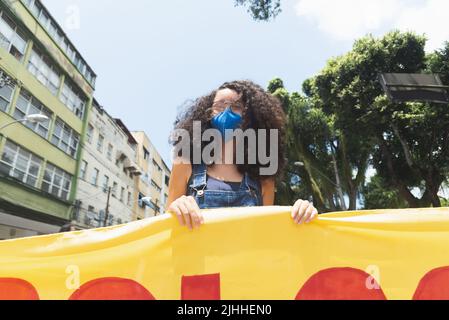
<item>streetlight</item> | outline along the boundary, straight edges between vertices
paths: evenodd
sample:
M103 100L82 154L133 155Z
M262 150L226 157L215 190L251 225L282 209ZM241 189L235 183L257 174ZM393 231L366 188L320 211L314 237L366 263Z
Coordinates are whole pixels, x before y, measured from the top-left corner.
M151 202L152 198L150 197L144 197L139 200L144 203L146 206L151 207L152 203Z
M385 73L379 75L379 80L382 87L389 99L393 102L397 103L417 101L426 102L430 102L446 104L449 102L449 87L443 84L438 74L420 74L398 73Z
M0 126L0 131L1 131L10 126L16 123L24 123L28 122L35 123L42 123L49 120L50 119L46 116L41 114L33 114L25 117L24 119L16 120L5 125L1 127Z

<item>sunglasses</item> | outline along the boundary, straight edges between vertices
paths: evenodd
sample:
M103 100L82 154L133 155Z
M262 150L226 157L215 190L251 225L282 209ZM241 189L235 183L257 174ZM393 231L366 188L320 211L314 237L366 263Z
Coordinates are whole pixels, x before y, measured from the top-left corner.
M218 101L213 103L212 108L217 110L221 112L228 108L229 107L231 107L231 110L235 113L242 113L244 108L244 106L242 102L240 101L235 101L225 100L223 101Z

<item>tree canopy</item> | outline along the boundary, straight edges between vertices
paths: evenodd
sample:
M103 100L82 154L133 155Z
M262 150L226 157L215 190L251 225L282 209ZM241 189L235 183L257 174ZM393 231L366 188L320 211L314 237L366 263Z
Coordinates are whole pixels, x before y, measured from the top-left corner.
M442 205L438 193L441 186L447 179L449 172L449 118L448 105L429 103L393 103L387 99L378 80L379 73L439 73L444 83L449 84L449 43L442 49L426 55L425 48L426 38L413 33L393 31L380 38L366 36L356 41L351 51L341 56L332 58L317 75L305 81L302 86L303 93L287 93L280 78L269 83L269 90L282 100L289 117L289 164L292 174L288 183L279 189L294 195L296 185L303 183L302 189L311 193L315 202L322 210L347 209L355 210L358 202L362 202L365 195L370 207L383 205L419 207ZM366 172L371 166L377 173L370 186L366 187ZM381 185L386 192L378 192ZM397 195L399 199L394 200L392 195ZM298 161L304 166L298 168Z

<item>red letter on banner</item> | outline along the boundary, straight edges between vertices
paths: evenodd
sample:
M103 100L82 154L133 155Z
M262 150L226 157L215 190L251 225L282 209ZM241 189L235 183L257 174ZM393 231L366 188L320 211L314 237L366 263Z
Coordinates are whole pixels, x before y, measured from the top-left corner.
M371 276L362 270L350 268L335 268L333 269L323 270L314 275L306 282L297 295L296 300L387 300L383 292L378 285L373 286L377 288L369 288L367 285L367 280L371 281L375 281Z
M188 276L182 276L181 293L181 300L220 300L220 274L212 274L210 275Z
M435 269L426 274L420 282L418 287L414 295L413 300L449 300L449 267L443 267L441 268Z
M20 279L10 278L0 278L0 300L39 300L39 296L35 288L28 282Z
M83 285L76 291L72 295L69 300L155 300L154 296L144 287L140 284L132 280L119 278L103 278L91 281Z

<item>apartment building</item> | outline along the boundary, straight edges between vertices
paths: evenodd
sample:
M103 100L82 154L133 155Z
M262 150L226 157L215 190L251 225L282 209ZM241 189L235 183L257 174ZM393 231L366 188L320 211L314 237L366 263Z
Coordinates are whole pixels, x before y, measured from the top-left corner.
M0 0L0 210L0 240L58 232L61 226L73 218L81 155L81 149L87 128L87 121L92 102L95 85L96 75L62 29L39 0ZM41 115L40 122L30 121L34 115Z
M137 164L141 173L136 185L137 197L138 201L135 205L134 211L136 215L135 220L143 219L159 215L165 213L165 208L168 195L168 190L170 175L170 171L157 150L152 143L148 136L143 132L131 132L137 142Z
M134 220L135 203L137 201L135 188L138 178L141 174L136 163L136 157L138 144L124 123L119 119L115 119L107 113L94 98L93 106L89 119L85 142L82 147L83 153L80 168L76 207L76 220L78 228L93 228L127 223Z

